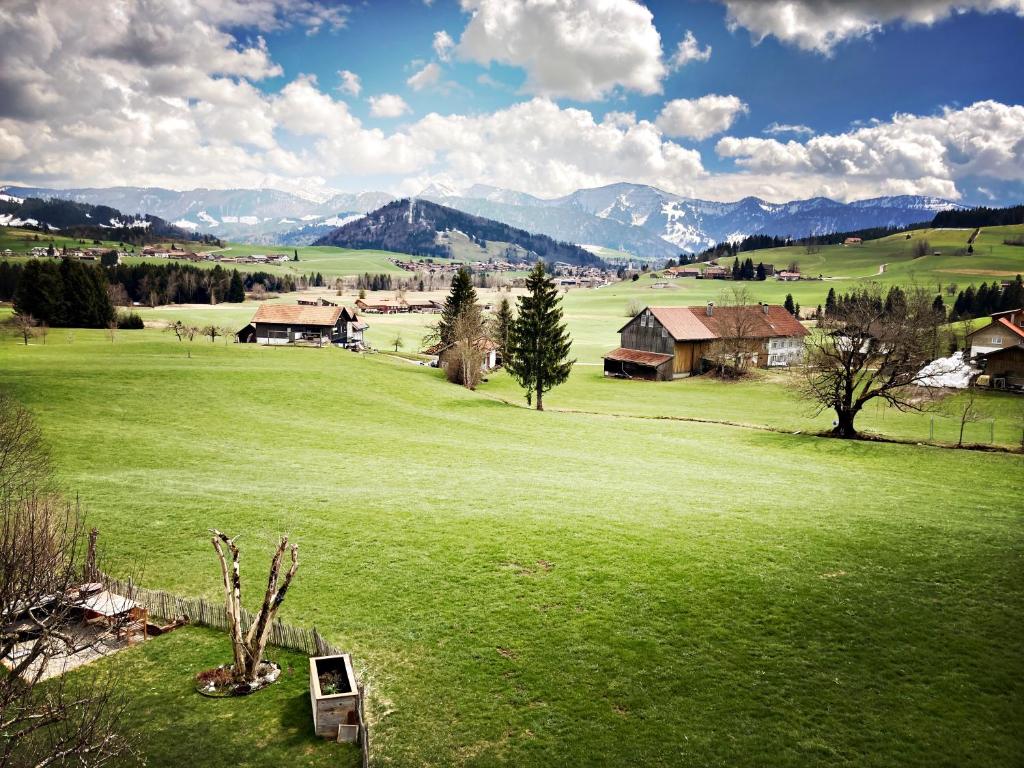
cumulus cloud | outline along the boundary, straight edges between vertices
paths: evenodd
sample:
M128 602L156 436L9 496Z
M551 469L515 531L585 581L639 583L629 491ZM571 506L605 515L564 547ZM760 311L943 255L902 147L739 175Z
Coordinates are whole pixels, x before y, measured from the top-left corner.
M341 92L354 97L358 97L362 89L361 79L357 74L348 70L340 70L338 73L341 82L337 89Z
M432 62L425 65L405 81L415 91L420 91L431 86L435 86L439 83L441 75L441 67L436 63Z
M432 46L435 53L439 60L446 62L450 61L452 49L455 47L455 42L446 30L440 30L434 33Z
M712 49L710 45L701 48L695 36L691 30L687 30L683 39L679 42L676 50L670 60L670 65L673 70L679 69L691 62L706 62L711 58Z
M524 89L528 93L588 101L600 99L617 87L648 94L659 93L666 69L662 59L661 41L650 10L633 0L460 0L463 10L473 14L457 45L461 57L484 64L495 62L525 69L527 77Z
M711 94L695 99L676 99L666 103L656 121L657 127L667 136L691 138L701 140L729 129L738 116L749 111L747 105L737 97Z
M401 95L384 93L378 96L373 96L369 97L370 109L371 116L382 118L396 118L412 111Z
M730 28L746 27L758 42L769 36L805 49L828 54L837 44L850 39L869 35L892 23L931 25L955 14L970 11L988 12L1009 11L1024 16L1024 0L859 0L855 3L844 0L725 0Z
M720 156L733 159L739 167L761 174L785 173L861 181L880 190L934 194L955 198L959 196L956 181L976 176L1010 181L1024 177L1024 106L982 101L963 108L945 108L938 114L926 116L896 114L889 121L877 122L846 133L819 135L802 142L793 140L783 143L775 139L724 137L716 144L716 151Z

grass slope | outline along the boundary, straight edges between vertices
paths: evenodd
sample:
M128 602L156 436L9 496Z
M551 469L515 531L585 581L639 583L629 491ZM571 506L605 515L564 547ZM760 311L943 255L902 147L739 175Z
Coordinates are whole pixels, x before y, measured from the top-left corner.
M275 534L287 530L302 546L302 565L281 617L318 628L354 654L374 692L377 755L391 765L546 765L859 766L1009 765L1024 751L1020 729L1024 617L1022 457L827 440L713 425L527 411L448 385L427 368L339 351L185 344L146 330L109 342L101 333L76 332L74 343L21 346L9 338L0 345L0 382L37 412L68 486L81 494L115 569L141 563L147 585L217 598L219 572L204 531L211 526L245 534L244 574L254 596ZM180 763L181 746L146 728L151 765ZM284 730L299 706L292 701L280 709ZM251 755L252 764L280 764L271 752ZM216 654L197 648L197 667Z

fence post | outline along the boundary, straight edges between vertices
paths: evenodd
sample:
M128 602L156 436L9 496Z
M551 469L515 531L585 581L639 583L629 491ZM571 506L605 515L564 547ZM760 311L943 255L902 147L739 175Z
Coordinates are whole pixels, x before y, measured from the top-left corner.
M929 431L929 441L934 441L934 420L935 418L933 414L930 418Z
M994 444L994 433L995 419L993 418L990 423L990 438L989 445Z

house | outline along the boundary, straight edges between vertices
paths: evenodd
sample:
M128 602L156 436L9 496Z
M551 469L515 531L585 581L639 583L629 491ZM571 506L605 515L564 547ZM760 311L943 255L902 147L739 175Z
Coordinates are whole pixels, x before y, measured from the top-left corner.
M418 313L435 314L443 311L443 304L435 300L417 299L405 300L409 312Z
M701 276L705 279L726 279L728 272L724 267L714 266L706 266Z
M251 322L235 335L239 343L254 343L266 345L282 345L305 342L320 345L328 343L346 346L362 345L364 331L368 326L360 321L356 313L346 307L313 306L273 304L261 304Z
M775 264L761 264L761 265L763 268L765 276L768 277L775 276L776 272Z
M621 346L604 356L604 375L657 380L668 380L700 373L704 370L706 358L716 343L729 339L741 338L750 355L752 364L761 367L783 366L801 360L804 352L803 338L809 332L782 306L764 304L740 307L717 307L710 302L706 307L647 307L620 329Z
M477 339L476 346L483 354L481 370L485 372L493 370L502 362L500 353L497 345L491 339ZM423 353L437 358L437 367L443 368L446 364L450 351L455 347L454 343L445 345L439 342L424 350Z
M993 314L988 324L967 335L966 340L966 345L969 350L969 358L999 350L1024 345L1024 309L1016 309Z
M358 298L355 303L358 308L363 311L368 313L389 314L405 312L409 312L409 306L403 299L396 299L390 300L386 299Z
M799 281L801 278L801 273L792 271L782 271L777 273L777 279L783 281Z
M859 245L863 244L862 238L858 237L849 237L844 240L843 244L844 246Z

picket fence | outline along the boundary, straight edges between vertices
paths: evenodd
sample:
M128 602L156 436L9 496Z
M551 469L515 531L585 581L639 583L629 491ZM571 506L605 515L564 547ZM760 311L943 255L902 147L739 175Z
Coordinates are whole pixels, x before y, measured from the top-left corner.
M129 580L122 580L99 571L94 571L93 580L101 582L108 591L127 597L144 606L151 617L158 617L168 622L185 620L190 624L200 625L223 630L231 630L225 605L212 603L203 598L185 597L159 590L153 590L142 587ZM309 629L294 626L275 619L271 627L268 644L313 656L339 655L343 652L320 634L315 628ZM364 686L359 684L358 706L360 723L360 743L363 768L369 765L370 737L364 710L365 692ZM255 620L255 615L242 608L243 631L247 630Z

